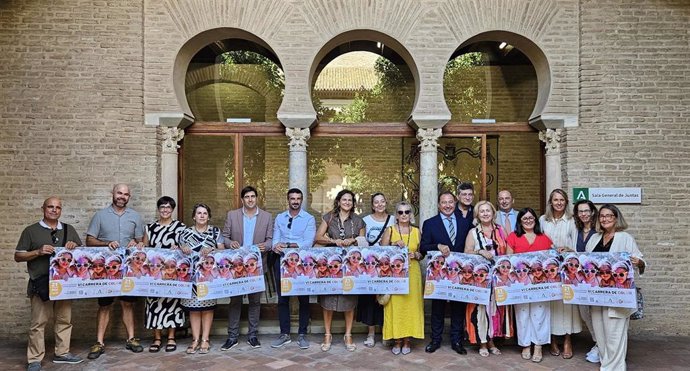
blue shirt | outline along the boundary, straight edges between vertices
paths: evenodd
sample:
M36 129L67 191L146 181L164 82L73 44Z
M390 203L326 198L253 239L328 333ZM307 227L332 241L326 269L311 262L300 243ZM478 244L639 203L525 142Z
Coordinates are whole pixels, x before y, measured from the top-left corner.
M274 222L273 239L273 244L284 243L293 243L297 244L299 248L309 248L313 247L315 237L316 229L315 221L314 217L302 209L299 212L295 217L291 217L288 210L277 215Z
M125 209L122 215L118 215L111 205L103 209L98 211L93 217L87 230L87 234L103 242L118 241L121 248L126 248L129 242L133 239L142 241L144 233L144 225L139 214L135 210L128 208Z
M515 231L516 227L517 217L517 212L513 209L511 208L509 212L500 211L497 211L497 214L496 223L503 227L506 225L505 220L506 216L509 218L511 227L511 231Z
M451 236L450 231L450 223L448 222L448 218L450 218L453 225L455 237L457 240L458 232L458 225L456 221L455 213L454 213L449 216L443 215L445 214L440 214L441 217L443 221L444 226L449 237ZM450 241L454 244L455 244L455 240Z
M242 246L252 246L254 243L254 233L258 215L258 207L255 211L254 216L250 217L246 214L246 210L242 207L243 219L243 237Z

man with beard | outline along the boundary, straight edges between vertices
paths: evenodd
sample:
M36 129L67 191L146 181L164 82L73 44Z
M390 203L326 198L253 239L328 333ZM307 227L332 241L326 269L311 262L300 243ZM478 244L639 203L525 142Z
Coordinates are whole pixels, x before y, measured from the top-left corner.
M262 253L272 247L273 223L271 214L257 207L257 201L258 193L254 187L248 186L241 189L242 207L228 212L222 234L224 238L226 248L234 249L256 245ZM240 317L243 295L230 297L230 306L228 316L228 337L226 341L221 347L222 352L228 350L238 345ZM260 300L262 292L247 294L249 303L248 312L248 318L249 326L247 343L253 348L262 347L257 337L260 313Z
M87 231L86 246L106 246L112 250L139 245L143 246L144 227L140 216L135 210L126 207L131 196L129 186L125 184L116 184L112 191L112 204L96 213L92 219ZM104 337L109 320L114 298L110 297L98 298L99 307L98 313L97 342L91 347L88 355L88 359L95 359L105 352ZM122 319L126 329L128 338L126 342L126 349L136 353L142 352L143 348L138 339L134 337L134 322L133 307L137 297L119 296L122 312Z
M276 216L273 232L273 240L274 244L270 253L269 264L273 266L276 287L278 294L278 309L281 335L276 340L272 342L271 347L278 348L291 342L290 331L290 309L289 305L290 297L281 295L280 272L280 258L284 253L283 248L312 248L316 230L314 217L302 209L303 194L300 189L292 188L286 193L289 206L288 210ZM309 295L298 296L299 304L299 317L298 344L301 349L306 349L310 346L306 336L309 319Z
M42 220L25 228L17 245L14 256L15 262L26 262L30 278L27 293L30 299L31 309L31 323L29 335L29 343L27 351L28 371L39 371L45 354L44 330L50 318L54 315L55 349L54 363L62 363L75 364L82 362L81 358L69 353L72 326L71 321L71 300L64 300L50 301L48 290L49 261L57 246L63 246L70 250L81 244L79 236L72 226L59 222L63 205L58 197L50 197L44 201L42 208L44 216Z

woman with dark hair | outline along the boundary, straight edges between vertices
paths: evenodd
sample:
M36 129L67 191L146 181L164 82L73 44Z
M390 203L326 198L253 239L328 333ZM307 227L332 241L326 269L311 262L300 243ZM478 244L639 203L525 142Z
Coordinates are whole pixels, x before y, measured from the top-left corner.
M518 344L523 347L522 358L526 360L530 359L534 362L541 362L543 358L542 351L542 345L549 343L551 330L550 314L551 312L549 302L537 302L533 303L515 304L514 308L516 315L517 332ZM541 232L540 224L535 211L530 208L523 208L518 212L516 230L509 235L507 240L508 246L507 250L508 254L548 250L552 245L550 238ZM534 352L531 351L531 344L534 344ZM519 268L514 265L515 269Z
M200 203L194 205L192 213L194 225L183 230L179 235L179 243L181 251L188 255L197 252L202 260L211 254L217 249L224 249L223 237L219 228L208 224L211 217L211 208L205 204ZM209 337L213 319L214 310L216 306L216 300L199 300L196 296L196 287L194 287L193 298L181 300L182 306L189 311L190 321L193 340L191 345L186 350L186 354L193 354L197 352L204 354L208 353L210 349Z
M321 245L348 248L355 245L359 236L364 236L365 230L365 225L362 219L355 214L356 197L352 191L344 189L338 193L334 202L333 209L322 217L322 221L316 233L315 242ZM333 311L344 312L345 322L345 329L344 342L348 351L353 351L357 348L352 339L351 331L354 320L354 310L357 304L357 297L345 295L323 295L318 298L323 309L325 333L323 342L321 346L322 351L330 351L332 339L331 328Z
M574 204L573 209L575 228L575 235L571 238L576 241L576 252L585 252L585 248L589 240L596 232L595 224L597 219L598 213L597 209L593 202L586 200L579 200Z
M161 336L162 329L167 329L167 338L165 352L171 352L177 349L175 334L175 330L184 326L185 322L185 315L179 299L147 297L145 307L145 328L154 330L154 340L149 348L149 352L159 352L162 343ZM146 226L143 241L143 246L162 249L178 249L178 234L187 227L180 221L174 219L173 212L176 206L175 200L169 196L164 196L157 200L158 220Z
M545 214L539 219L544 232L553 242L553 247L560 253L574 250L576 246L574 238L576 234L575 222L568 207L569 200L566 192L561 189L555 189L550 193ZM552 335L550 353L554 356L562 355L565 360L573 357L573 350L571 338L571 334L578 333L582 330L581 320L578 305L566 304L559 300L551 301L551 327ZM564 336L563 351L560 351L556 336Z
M601 366L600 370L626 370L625 360L627 351L627 341L630 316L635 310L626 308L591 306L590 308L594 333L598 347ZM628 252L631 256L630 262L639 269L641 275L644 271L646 265L634 238L625 231L628 226L624 219L622 214L616 206L611 204L606 204L600 207L597 222L597 234L592 237L585 248L589 252ZM604 265L600 263L600 274L603 275ZM611 267L607 267L609 278L611 274Z

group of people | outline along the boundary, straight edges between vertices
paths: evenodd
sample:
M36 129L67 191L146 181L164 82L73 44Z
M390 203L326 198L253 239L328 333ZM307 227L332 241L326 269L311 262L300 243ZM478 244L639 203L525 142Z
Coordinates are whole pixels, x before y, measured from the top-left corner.
M326 277L348 275L409 276L409 294L391 296L383 306L374 295L319 295L325 330L320 350L331 350L333 312L343 312L345 320L344 347L349 351L357 350L351 332L355 319L369 326L364 346L374 347L376 326L380 326L395 355L411 353L411 339L424 339L424 311L420 262L431 251L441 252L427 267L431 276L487 287L490 271L488 266L465 264L454 260L450 252L477 254L497 264L497 283L506 285L523 280L550 282L558 277L558 262L511 261L509 254L555 249L561 254L596 251L630 252L632 264L643 272L645 264L633 237L623 231L628 227L618 207L606 204L597 209L590 201L578 201L570 213L567 194L558 188L550 194L545 215L539 217L531 207L514 211L512 194L506 190L498 193L498 211L488 200L474 204L474 189L471 183L461 183L456 195L446 190L438 196L438 215L424 221L422 230L414 226L413 205L399 201L390 216L386 196L378 192L371 197L371 213L363 218L355 213L356 197L351 190L342 190L336 196L332 210L322 216L317 230L315 218L302 208L303 192L295 187L287 192L288 209L274 217L257 206L257 190L249 186L241 190L242 207L228 212L223 230L210 224L211 208L200 202L192 208L192 227L174 219L175 201L166 195L157 201L158 219L146 226L137 212L127 206L132 193L126 183L113 186L111 205L95 213L87 231L86 246L177 249L187 256L199 255L199 281L222 277L243 277L258 273L259 253L217 260L214 251L255 245L267 257L267 269L272 269L278 294L280 336L270 344L275 349L291 343L289 297L280 295L281 264L285 264L282 277ZM625 366L629 313L628 309L569 305L557 301L498 306L493 298L488 306L449 301L451 348L459 354L467 354L463 341L479 344L479 354L484 357L502 354L493 339L516 337L524 359L541 362L543 345L549 344L549 353L568 359L573 356L571 334L581 332L583 319L596 343L586 358L601 362L601 369L620 369ZM42 220L25 229L17 246L14 260L27 262L30 278L28 289L32 310L28 352L29 370L40 370L45 352L43 330L52 312L56 321L56 349L54 363L80 363L82 359L69 353L71 301L49 301L46 292L50 257L58 246L66 247L55 268L56 274L82 274L104 278L124 264L92 256L90 261L80 261L70 251L83 244L73 227L59 221L62 205L59 197L45 199ZM216 301L194 299L146 298L145 326L154 332L149 352L176 351L175 329L184 326L188 314L193 339L185 353L208 353L211 348L209 338ZM125 275L168 274L169 279L180 279L191 274L191 258L181 262L153 264L142 250L136 250L127 258ZM606 266L604 262L570 262L578 283L617 279L620 267ZM441 345L447 300L431 300L431 339L424 351L433 354ZM114 298L99 298L97 342L90 348L88 359L96 359L105 352L104 337ZM126 349L142 353L143 347L134 335L134 297L117 297L122 307L122 318L127 332ZM227 341L219 348L223 352L238 345L242 296L230 298ZM254 348L262 346L258 339L261 293L248 294L248 344ZM298 347L308 349L309 297L299 296ZM337 246L347 250L345 258L335 261L315 253L319 246ZM365 246L395 246L408 251L406 262L402 254L373 254Z

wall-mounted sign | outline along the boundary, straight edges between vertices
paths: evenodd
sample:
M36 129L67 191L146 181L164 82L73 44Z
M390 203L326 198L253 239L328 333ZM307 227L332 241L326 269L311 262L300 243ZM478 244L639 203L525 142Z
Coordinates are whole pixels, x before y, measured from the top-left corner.
M642 201L642 193L641 188L573 188L573 198L574 202L585 199L598 204L606 203L625 204L640 204Z

